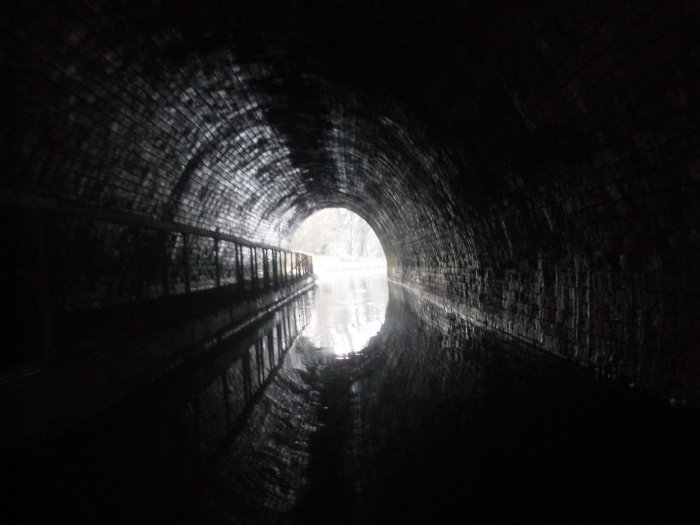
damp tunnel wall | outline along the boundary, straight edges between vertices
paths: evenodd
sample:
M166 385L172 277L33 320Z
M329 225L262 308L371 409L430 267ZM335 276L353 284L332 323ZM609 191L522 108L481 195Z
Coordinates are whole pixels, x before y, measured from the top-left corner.
M660 395L698 403L700 366L698 295L698 201L700 185L697 8L693 2L665 2L646 7L634 2L595 2L583 7L570 2L456 2L429 8L421 4L246 2L158 3L16 2L5 18L3 114L4 201L27 195L225 232L254 241L284 246L298 224L316 210L337 205L356 211L376 230L388 257L390 279L482 325ZM133 240L94 222L66 225L52 255L84 273L105 271L85 263L92 252L125 252ZM31 243L15 233L24 219L6 219L6 243L23 248ZM24 275L9 259L7 274Z

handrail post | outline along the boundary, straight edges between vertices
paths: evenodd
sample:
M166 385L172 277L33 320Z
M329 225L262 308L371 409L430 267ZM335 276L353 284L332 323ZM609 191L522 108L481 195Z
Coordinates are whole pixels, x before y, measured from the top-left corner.
M236 283L239 288L242 288L244 285L244 279L242 265L242 247L238 243L234 243L235 272L236 278Z
M271 250L272 254L272 269L273 273L272 278L274 288L279 288L278 275L278 270L277 263L278 265L277 250Z
M270 277L269 260L268 249L262 248L263 260L263 275L264 289L267 290L270 288Z
M184 277L185 293L189 293L191 290L190 276L189 259L189 251L188 234L182 232L183 246L183 255Z
M169 256L167 248L167 242L168 232L164 230L160 230L158 233L158 254L161 258L159 268L161 272L161 278L162 296L168 297L170 293L169 272Z
M283 252L282 253L282 279L283 285L287 285L287 252L285 251Z
M257 256L257 250L254 246L251 249L251 274L252 286L253 290L258 290L258 279Z
M249 266L251 285L251 289L254 290L255 288L255 281L254 258L254 251L253 247L247 247L248 249L249 262Z
M217 288L221 286L221 271L220 266L219 243L219 228L217 227L216 231L216 235L214 238L214 246L215 268L215 285Z

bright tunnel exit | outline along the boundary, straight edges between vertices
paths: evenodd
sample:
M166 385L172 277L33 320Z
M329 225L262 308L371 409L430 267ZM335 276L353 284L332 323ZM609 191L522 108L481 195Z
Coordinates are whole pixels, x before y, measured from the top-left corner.
M314 259L314 272L321 277L328 272L339 273L346 273L350 271L378 271L386 273L386 258L379 239L369 224L357 214L345 208L327 208L313 214L302 223L293 235L289 246L291 250L306 252L312 254Z
M386 274L387 262L379 240L369 224L352 211L340 208L329 208L318 212L307 219L294 234L290 245L290 249L312 253L317 283L314 292L314 309L308 326L303 334L313 346L320 349L331 358L346 357L364 349L371 338L379 332L385 321L388 298L388 287Z

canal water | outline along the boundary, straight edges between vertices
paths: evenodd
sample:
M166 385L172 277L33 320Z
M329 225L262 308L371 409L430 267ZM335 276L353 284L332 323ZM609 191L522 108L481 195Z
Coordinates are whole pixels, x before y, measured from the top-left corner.
M312 291L298 297L233 342L222 341L216 359L195 365L141 408L129 410L53 449L30 469L43 475L27 482L27 490L42 492L42 504L23 508L28 522L45 517L76 523L303 523L344 524L379 523L606 523L611 522L700 523L700 426L694 413L605 380L552 356L473 325L386 280L383 272L325 275Z

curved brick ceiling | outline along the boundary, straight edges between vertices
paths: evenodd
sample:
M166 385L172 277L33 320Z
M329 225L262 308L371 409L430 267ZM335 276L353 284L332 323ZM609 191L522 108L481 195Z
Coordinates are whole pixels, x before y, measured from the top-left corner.
M25 190L131 211L140 214L222 229L257 240L284 243L294 225L314 211L327 206L347 206L367 218L391 248L401 236L396 223L411 231L428 222L434 231L450 204L447 179L441 176L453 167L439 156L394 96L374 97L343 81L320 57L299 52L296 41L286 48L287 40L305 36L298 27L265 27L284 20L284 14L221 8L217 5L169 10L163 6L140 10L75 3L17 15L28 22L12 58L20 65L16 96L22 109L15 126L21 152L16 184Z
M320 207L345 206L363 215L383 240L394 276L461 305L466 313L503 331L611 371L653 369L661 348L678 348L674 370L688 365L696 334L699 157L697 2L30 2L7 14L8 26L14 30L6 55L10 65L7 96L17 102L7 109L5 123L11 131L4 146L13 168L6 182L13 188L215 228L256 240L285 244L295 225ZM634 343L647 349L631 356L618 349Z
M675 30L675 38L668 38L668 25L658 21L655 10L603 5L579 13L563 2L534 9L452 5L432 9L410 4L266 2L253 5L217 2L163 4L75 2L16 12L20 43L9 54L19 65L17 130L22 147L18 184L32 190L169 219L223 228L252 238L284 243L293 225L320 207L345 205L361 213L389 244L419 230L421 242L430 243L433 236L455 235L458 248L486 255L495 237L511 248L519 236L508 232L524 218L540 233L559 230L556 217L589 205L566 198L589 190L619 194L626 188L596 187L582 175L615 163L619 172L630 169L628 158L644 166L656 162L640 123L653 117L634 112L639 99L659 93L666 107L685 103L692 94L677 87L681 69L654 56L653 40L663 38L665 53L683 60L682 5L664 9ZM487 235L473 235L474 216ZM489 242L475 250L480 238Z

